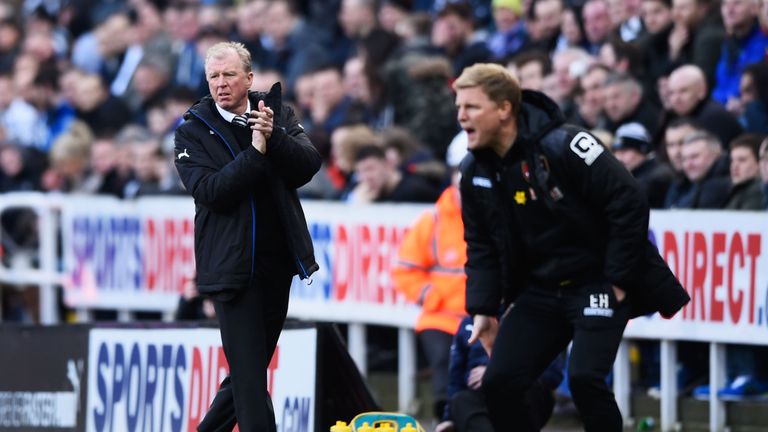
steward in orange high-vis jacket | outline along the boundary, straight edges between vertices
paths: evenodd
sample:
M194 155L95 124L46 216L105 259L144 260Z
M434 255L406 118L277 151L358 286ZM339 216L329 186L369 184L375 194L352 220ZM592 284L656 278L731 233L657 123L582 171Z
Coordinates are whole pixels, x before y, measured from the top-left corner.
M435 404L435 417L440 419L447 397L448 369L452 339L465 313L465 288L466 276L464 270L466 259L466 244L464 240L459 191L453 185L444 191L431 211L425 212L409 229L400 247L398 261L392 271L394 285L408 300L421 306L422 310L415 327L422 348L432 370L432 382Z

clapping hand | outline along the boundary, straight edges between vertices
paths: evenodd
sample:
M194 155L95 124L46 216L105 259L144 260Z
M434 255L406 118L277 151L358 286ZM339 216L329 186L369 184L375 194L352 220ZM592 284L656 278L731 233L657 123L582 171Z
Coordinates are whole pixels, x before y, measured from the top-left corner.
M273 123L273 118L274 114L271 108L265 106L264 101L260 100L258 103L257 110L253 110L250 112L248 121L252 130L252 144L257 150L263 154L267 153L266 142L271 136L274 124Z

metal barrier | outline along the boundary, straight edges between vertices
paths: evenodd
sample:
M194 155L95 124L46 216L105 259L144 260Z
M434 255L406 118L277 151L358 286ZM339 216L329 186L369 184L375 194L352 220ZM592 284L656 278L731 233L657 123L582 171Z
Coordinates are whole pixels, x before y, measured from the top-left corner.
M134 201L121 201L109 198L32 194L0 194L0 214L11 209L28 208L35 213L40 236L36 268L16 268L7 266L9 250L0 269L0 282L21 285L38 285L41 290L40 315L42 324L58 323L56 296L58 287L62 285L66 304L78 310L80 319L87 319L90 310L100 308L121 309L120 318L126 321L135 310L161 311L168 320L173 312L181 289L180 279L194 271L192 222L194 207L190 198L144 198ZM668 211L651 213L651 235L662 253L695 300L673 320L662 320L658 317L633 319L625 333L625 339L642 338L661 341L661 430L674 430L678 425L675 373L677 340L691 340L710 343L710 430L723 430L726 424L724 405L714 393L725 381L725 343L768 345L768 238L768 218L762 213ZM348 348L362 374L367 373L365 325L383 325L399 328L398 391L399 409L407 412L415 395L416 344L413 329L419 308L408 304L391 288L389 269L406 228L428 205L352 205L340 203L304 202L320 268L310 284L293 281L289 317L349 324ZM614 391L626 422L631 424L629 350L626 340L620 347L614 369Z
M35 193L10 193L0 195L0 215L9 210L26 208L34 212L37 219L39 238L39 246L36 254L39 264L38 268L33 268L27 260L22 261L18 260L12 261L17 264L12 268L0 260L0 281L14 285L38 285L40 290L39 316L41 324L55 324L59 322L56 294L57 286L61 285L61 273L57 268L56 248L57 244L58 212L62 195L46 195ZM0 242L7 234L0 229ZM6 255L14 251L4 251Z

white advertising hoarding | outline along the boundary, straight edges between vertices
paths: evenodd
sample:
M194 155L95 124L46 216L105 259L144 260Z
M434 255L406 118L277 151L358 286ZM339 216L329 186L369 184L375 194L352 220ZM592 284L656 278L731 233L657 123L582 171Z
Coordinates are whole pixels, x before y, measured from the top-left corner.
M88 393L86 412L86 431L91 432L115 431L174 432L195 430L213 399L223 378L229 373L218 329L94 329L90 331L89 350ZM267 373L268 384L279 432L296 431L309 431L314 430L317 335L315 328L283 330Z
M657 314L650 317L632 320L627 327L626 336L659 339L670 339L768 345L768 214L756 212L691 211L668 211L651 213L650 232L661 254L691 296L691 302L671 320L664 320Z
M67 284L64 297L71 306L169 311L175 309L182 281L194 273L193 204L189 198L144 198L134 203L98 198L69 199L63 207L63 246ZM627 328L626 336L762 344L768 344L768 218L764 213L714 211L658 211L651 214L650 232L661 253L693 298L691 304L671 320L664 320L657 316L633 320ZM310 283L294 280L289 316L317 320L391 325L409 327L414 323L419 309L405 303L392 286L389 272L406 229L429 205L354 205L331 202L303 202L320 269Z

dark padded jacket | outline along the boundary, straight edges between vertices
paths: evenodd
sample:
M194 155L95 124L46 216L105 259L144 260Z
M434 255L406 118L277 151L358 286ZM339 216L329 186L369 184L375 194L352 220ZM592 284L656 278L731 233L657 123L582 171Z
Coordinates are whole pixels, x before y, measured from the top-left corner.
M193 105L184 116L185 120L178 128L175 135L175 163L183 184L195 200L195 247L198 290L208 294L241 289L248 285L254 273L256 246L256 225L259 221L254 195L269 187L281 227L273 227L283 233L297 272L301 278L307 278L320 267L315 261L313 247L296 189L308 182L320 168L321 159L290 108L282 104L280 84L275 84L269 93L251 92L249 98L254 108L261 99L275 112L274 130L267 143L267 154L261 154L252 145L242 151L228 124L218 113L212 98L208 95Z
M540 92L524 91L521 111L517 118L518 135L511 150L502 158L489 149L474 150L462 163L461 193L465 235L468 247L467 274L467 311L472 314L495 315L502 301L509 304L529 284L560 289L586 282L608 282L625 290L633 307L634 316L659 311L670 317L688 302L688 295L648 239L649 208L644 195L633 177L593 136L583 129L563 123L563 116L554 102Z

